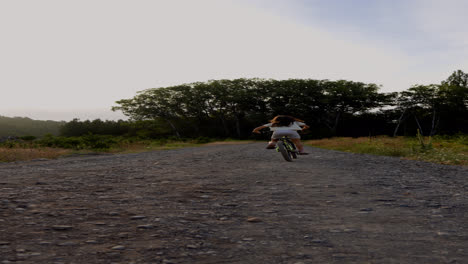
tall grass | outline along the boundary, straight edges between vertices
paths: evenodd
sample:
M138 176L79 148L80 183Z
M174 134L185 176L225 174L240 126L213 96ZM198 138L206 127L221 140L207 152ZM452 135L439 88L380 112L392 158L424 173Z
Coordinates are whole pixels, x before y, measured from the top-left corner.
M38 159L42 158L51 159L57 158L61 156L67 155L72 153L72 150L67 149L47 148L48 147L40 148L18 148L0 147L0 162L5 162L24 161Z
M388 137L382 136L378 137L344 138L339 137L330 139L312 140L304 141L308 145L323 148L350 152L399 157L409 159L420 160L444 164L459 165L468 165L468 136L463 135L449 137L437 136L432 138L426 137L416 137L412 138L402 137Z
M178 139L172 138L148 139L94 135L88 135L80 137L57 137L50 135L38 140L30 139L32 140L9 141L0 143L0 162L7 162L22 161L43 158L51 159L78 153L79 154L94 153L98 152L107 153L135 153L149 151L173 149L198 146L208 144L230 144L239 142L229 139L221 142L215 139L203 137L192 139Z

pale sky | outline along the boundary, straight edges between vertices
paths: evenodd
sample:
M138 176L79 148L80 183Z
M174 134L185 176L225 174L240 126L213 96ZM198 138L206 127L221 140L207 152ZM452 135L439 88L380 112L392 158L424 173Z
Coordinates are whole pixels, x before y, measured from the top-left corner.
M440 83L456 70L468 71L468 1L460 0L215 0L0 0L0 116L26 116L38 120L105 119L125 118L121 113L114 113L110 110L116 100L134 97L137 91L153 88L213 79L249 78L253 77L278 79L301 78L337 80L341 79L380 84L382 92L405 90L416 84Z

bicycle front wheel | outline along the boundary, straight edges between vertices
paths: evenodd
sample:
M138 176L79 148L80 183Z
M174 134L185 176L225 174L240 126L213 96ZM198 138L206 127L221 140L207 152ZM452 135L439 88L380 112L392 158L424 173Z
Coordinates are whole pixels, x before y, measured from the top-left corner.
M290 154L290 155L293 159L297 159L297 151L294 143L293 143L288 139L284 141L283 141L286 148Z
M291 162L292 160L290 152L288 151L286 147L284 142L281 141L277 143L278 147L279 150L285 160Z
M293 159L297 159L297 150L295 144L293 143L289 140L284 144L288 144L287 148L290 153L290 155L291 155Z

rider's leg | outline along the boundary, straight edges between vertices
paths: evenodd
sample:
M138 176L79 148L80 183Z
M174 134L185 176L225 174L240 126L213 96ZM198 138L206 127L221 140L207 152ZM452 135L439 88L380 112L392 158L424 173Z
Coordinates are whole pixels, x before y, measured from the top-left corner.
M275 147L278 140L279 140L279 136L278 136L276 131L274 131L271 137L271 139L268 143L268 148L273 148Z
M292 138L291 140L296 146L299 152L304 152L304 148L302 143L300 139L301 138Z
M272 147L276 146L276 144L278 140L279 139L273 139L272 137L271 141L268 142L269 147L270 146L274 146Z

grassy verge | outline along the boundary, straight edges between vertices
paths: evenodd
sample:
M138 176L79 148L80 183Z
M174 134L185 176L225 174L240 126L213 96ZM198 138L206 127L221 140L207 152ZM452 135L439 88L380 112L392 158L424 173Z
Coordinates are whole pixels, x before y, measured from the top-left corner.
M74 152L69 149L50 148L46 147L40 148L12 148L0 147L0 162L8 162L23 161L37 159L41 158L52 159L71 154Z
M305 144L316 147L356 153L362 153L378 155L402 157L408 159L419 160L452 165L468 165L468 136L462 134L461 136L424 138L388 137L383 136L379 137L365 138L336 138L316 140L311 140L305 141Z
M52 148L45 146L39 142L25 142L17 143L9 142L0 146L0 162L9 162L33 160L42 158L51 159L76 154L101 153L109 153L113 154L124 153L136 153L150 151L166 150L207 145L244 144L251 141L245 141L228 139L220 141L216 141L208 139L176 140L167 139L155 140L120 139L114 138L112 144L105 145L105 148L96 148L88 147L78 144L73 145L69 144L70 139L64 140L66 144L61 144L54 143ZM96 146L102 146L102 141L98 140ZM60 148L60 144L66 146Z

